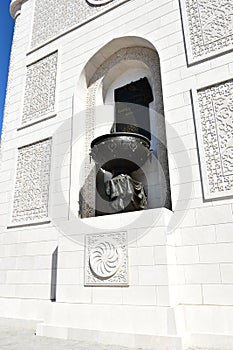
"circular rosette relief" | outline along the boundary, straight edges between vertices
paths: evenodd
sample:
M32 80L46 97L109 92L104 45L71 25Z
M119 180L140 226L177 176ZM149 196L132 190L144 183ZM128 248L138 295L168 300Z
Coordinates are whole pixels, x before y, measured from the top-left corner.
M115 247L114 245L108 242L101 242L101 243L97 245L94 249L91 250L89 260L89 264L91 269L93 273L97 277L101 279L107 279L111 277L117 272L121 265L122 257L120 249Z
M86 0L87 2L88 3L92 5L98 6L100 5L104 5L109 3L113 1L114 0Z

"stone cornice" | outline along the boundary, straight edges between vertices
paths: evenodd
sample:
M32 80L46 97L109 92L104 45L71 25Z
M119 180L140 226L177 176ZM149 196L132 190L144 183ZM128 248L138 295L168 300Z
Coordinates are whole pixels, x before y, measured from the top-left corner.
M20 13L21 7L23 0L12 0L10 4L10 13L14 20L15 18L16 20L16 18Z

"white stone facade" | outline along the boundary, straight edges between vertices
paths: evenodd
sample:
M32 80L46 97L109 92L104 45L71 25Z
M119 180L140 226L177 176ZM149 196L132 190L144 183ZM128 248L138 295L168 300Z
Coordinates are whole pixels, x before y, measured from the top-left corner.
M1 148L0 189L0 317L37 324L37 334L68 338L91 338L97 342L156 349L185 349L189 347L207 347L229 349L233 348L233 226L232 171L233 167L232 80L233 65L232 46L232 1L160 0L114 0L110 1L92 0L47 1L43 0L12 0L11 12L16 21L11 57ZM95 185L94 166L89 157L90 143L93 138L109 132L114 116L113 89L146 76L151 85L156 101L150 108L150 120L154 127L152 131L168 149L168 170L164 160L162 147L158 149L157 162L143 170L150 188L149 198L151 205L147 210L99 216L93 216ZM168 172L170 176L172 210L166 209L160 190L163 186L168 189ZM87 216L82 218L79 194L82 188L88 196ZM98 265L101 252L105 252L104 264Z

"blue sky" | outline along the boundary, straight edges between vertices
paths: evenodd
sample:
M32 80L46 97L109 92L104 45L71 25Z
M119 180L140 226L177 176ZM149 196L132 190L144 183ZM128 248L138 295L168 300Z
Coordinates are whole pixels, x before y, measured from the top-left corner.
M9 58L12 38L14 22L9 13L9 8L10 0L0 0L0 53L1 51L0 60L0 136L1 134L2 124L3 112L4 110L5 94L7 82L8 70Z

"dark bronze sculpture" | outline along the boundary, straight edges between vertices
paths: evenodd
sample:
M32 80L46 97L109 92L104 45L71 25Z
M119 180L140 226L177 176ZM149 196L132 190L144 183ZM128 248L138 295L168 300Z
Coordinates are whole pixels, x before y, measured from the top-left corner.
M149 105L153 100L152 90L147 78L145 77L115 90L115 120L110 134L101 136L92 141L91 146L91 155L96 164L97 174L99 169L111 173L111 178L106 182L97 178L97 188L99 188L99 194L103 199L108 201L113 210L110 210L104 205L96 211L107 213L136 210L145 209L147 206L147 199L142 182L135 180L132 174L143 166L150 154L150 141L151 137L150 128ZM105 195L103 190L105 185Z
M147 200L143 184L140 182L136 181L130 176L126 174L121 174L114 177L106 183L106 193L109 197L111 201L110 203L113 209L117 211L124 211L128 209L133 206L133 210L144 209L147 207Z
M114 210L110 212L130 211L144 209L147 207L147 201L144 187L142 183L133 179L131 173L139 169L147 160L150 154L150 141L144 136L134 133L118 132L110 134L104 135L93 140L91 144L91 155L96 164L97 169L102 169L112 174L112 178L104 184L106 193L108 197L109 204Z

